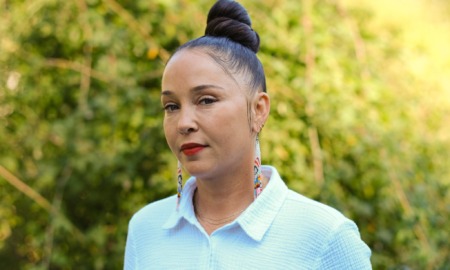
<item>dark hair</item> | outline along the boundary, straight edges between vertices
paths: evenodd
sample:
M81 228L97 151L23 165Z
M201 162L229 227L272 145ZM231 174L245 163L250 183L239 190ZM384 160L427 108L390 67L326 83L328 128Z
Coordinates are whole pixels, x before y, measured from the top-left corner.
M246 73L250 76L248 82L253 91L260 89L266 93L266 84L264 72L262 65L256 55L259 49L260 40L258 35L251 27L251 21L247 12L243 6L236 2L231 0L218 0L212 7L209 12L204 36L190 41L179 47L175 53L187 48L201 48L217 62L228 74L237 73Z

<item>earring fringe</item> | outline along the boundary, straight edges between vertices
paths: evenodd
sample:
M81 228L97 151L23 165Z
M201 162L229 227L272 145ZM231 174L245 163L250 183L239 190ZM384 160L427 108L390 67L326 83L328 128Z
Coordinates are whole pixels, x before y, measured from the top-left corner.
M255 149L255 153L254 172L254 199L255 199L259 196L263 189L262 182L261 183L262 178L261 173L261 154L259 141L259 137L258 134L256 138Z
M177 168L177 204L176 208L178 212L182 193L183 186L182 177L182 166L180 161L178 159Z

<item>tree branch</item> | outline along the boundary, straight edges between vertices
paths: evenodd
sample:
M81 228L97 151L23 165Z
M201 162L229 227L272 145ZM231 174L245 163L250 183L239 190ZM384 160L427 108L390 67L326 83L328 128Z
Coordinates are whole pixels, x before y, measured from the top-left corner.
M305 74L305 86L306 104L305 113L311 121L315 112L314 103L310 94L313 88L314 80L313 76L315 67L315 50L312 36L313 30L312 20L311 16L312 10L312 0L304 0L303 2L305 13L304 11L302 24L304 32L305 38L304 38L306 46L305 51L305 59L304 59L306 67ZM320 144L317 129L310 120L308 131L308 134L310 143L312 159L313 159L314 177L320 189L322 187L324 180L322 151Z
M4 178L11 185L31 199L47 211L55 216L59 216L65 224L73 230L77 239L84 241L85 238L83 233L69 220L59 211L59 208L55 208L49 201L32 188L18 178L1 165L0 166L0 176Z
M14 175L11 173L1 165L0 166L0 176L1 176L9 183L18 190L30 198L42 207L49 212L53 211L52 207L48 200L46 199L41 195L29 186Z

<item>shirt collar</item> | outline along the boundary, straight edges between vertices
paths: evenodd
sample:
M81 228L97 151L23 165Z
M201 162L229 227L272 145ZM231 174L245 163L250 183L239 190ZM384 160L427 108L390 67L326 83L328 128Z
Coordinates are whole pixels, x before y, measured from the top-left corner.
M259 196L243 213L236 221L231 224L238 223L246 234L254 240L260 242L267 231L278 213L287 195L288 189L282 180L279 174L275 168L271 166L262 166L262 172L269 180L267 185ZM171 229L177 226L183 218L194 225L198 224L195 214L192 202L192 198L196 187L196 179L192 177L186 182L180 202L179 209L175 211L176 207L174 202L174 211L163 225L162 229Z
M178 209L177 210L175 201L173 208L174 210L167 220L163 225L162 229L171 229L175 227L181 220L183 218L195 225L197 222L192 202L193 197L196 187L196 179L193 177L189 178L184 187L180 202Z
M262 173L269 178L268 184L264 188L262 193L258 197L237 220L241 227L250 237L256 241L261 241L263 237L269 228L279 211L287 196L288 189L275 168L270 166L262 166Z

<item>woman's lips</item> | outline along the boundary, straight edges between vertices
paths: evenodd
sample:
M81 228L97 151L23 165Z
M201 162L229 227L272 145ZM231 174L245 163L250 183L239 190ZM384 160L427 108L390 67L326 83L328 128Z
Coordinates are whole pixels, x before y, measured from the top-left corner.
M203 150L204 147L193 147L195 148L191 148L182 150L182 151L185 155L190 156L194 155L200 151Z
M181 150L185 155L190 156L197 154L199 152L205 148L205 145L202 145L194 143L187 143L189 144L184 144L181 146Z

